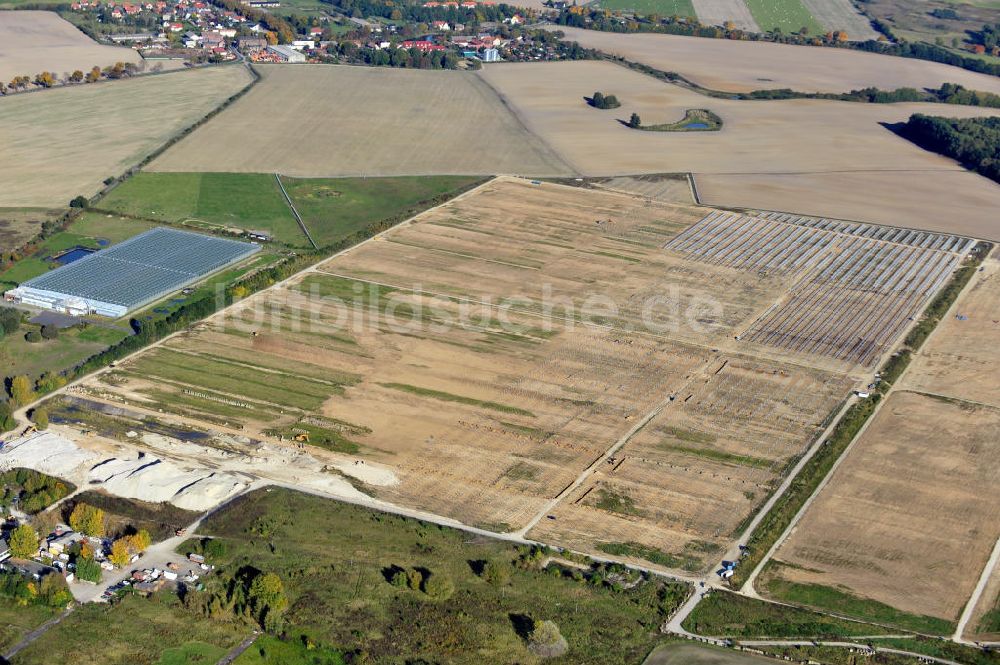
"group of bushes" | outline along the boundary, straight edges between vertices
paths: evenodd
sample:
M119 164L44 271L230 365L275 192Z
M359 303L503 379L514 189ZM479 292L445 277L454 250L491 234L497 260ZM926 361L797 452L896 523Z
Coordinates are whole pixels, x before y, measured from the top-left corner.
M3 492L0 496L0 507L7 508L16 502L20 511L30 514L38 512L69 495L75 489L72 484L57 478L27 468L19 468L0 474L0 488Z

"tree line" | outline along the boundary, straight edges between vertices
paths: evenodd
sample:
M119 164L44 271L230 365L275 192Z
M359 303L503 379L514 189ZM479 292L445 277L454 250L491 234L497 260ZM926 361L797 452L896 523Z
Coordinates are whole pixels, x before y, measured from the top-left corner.
M901 135L925 149L948 156L962 163L965 167L1000 183L1000 117L990 117L959 119L913 114L900 130Z
M113 80L133 76L139 71L139 66L134 63L117 62L102 69L96 65L87 72L78 69L60 79L57 74L47 71L40 72L33 77L26 75L15 76L7 83L0 81L0 94L11 94L24 91L31 86L38 88L49 88L53 87L61 82L65 85L84 83L94 83L104 79Z
M474 8L448 7L423 7L421 3L403 3L392 0L320 0L325 3L330 4L346 15L355 18L377 17L397 21L401 20L418 23L430 23L434 21L446 21L453 25L459 23L470 25L477 25L483 22L499 22L523 12L515 7L506 4L490 5L479 4Z

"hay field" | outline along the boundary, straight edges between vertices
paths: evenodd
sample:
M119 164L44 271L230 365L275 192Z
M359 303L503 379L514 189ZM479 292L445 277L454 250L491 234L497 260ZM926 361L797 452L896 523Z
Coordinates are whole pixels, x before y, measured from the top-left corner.
M1000 532L1000 504L993 499L1000 495L1000 462L995 443L1000 440L1000 409L905 391L893 393L794 531L775 556L780 565L757 585L764 592L776 584L781 598L790 597L781 584L818 585L826 589L806 589L817 604L835 603L842 592L868 599L914 615L934 617L954 623L968 600Z
M898 388L889 398L789 538L776 553L777 570L766 571L759 590L771 589L780 599L804 591L794 584L805 584L808 597L819 604L838 603L836 588L914 615L927 615L949 623L956 621L975 586L1000 532L1000 457L995 446L1000 439L1000 407L996 399L996 377L1000 368L1000 354L996 349L997 329L1000 324L1000 262L989 258L960 297L953 311L968 317L964 322L952 317L942 321L914 359ZM988 587L968 628L974 632L982 614L994 604L999 585L995 579ZM886 611L868 603L854 606L857 613Z
M430 71L324 65L320 66L260 66L263 80L241 100L151 163L151 171L279 172L284 175L302 177L519 173L530 175L559 175L571 173L561 160L522 127L491 90L473 74L453 71Z
M729 21L733 22L736 28L749 32L761 32L744 0L692 0L699 22L705 25L716 25L721 26Z
M880 124L900 122L917 112L967 116L997 115L996 110L926 104L877 105L817 100L751 101L712 99L608 62L572 62L490 65L480 75L499 92L532 131L559 152L574 169L588 176L693 171L704 201L719 206L757 207L798 213L846 217L894 225L922 227L988 237L1000 236L993 210L1000 204L1000 189L987 179L970 174L952 160L924 151L892 133ZM636 132L617 122L637 111L645 125L676 121L690 108L708 108L723 118L724 126L719 132ZM622 101L622 108L605 112L587 106L581 98L592 93L595 81ZM807 191L781 186L788 177L811 179L818 186ZM874 200L871 215L851 204L863 200ZM779 184L765 195L754 188L770 185L772 180ZM745 187L728 186L744 178L750 180ZM845 198L848 183L857 187ZM863 213L848 216L837 211ZM713 184L718 177L726 186Z
M6 82L19 75L33 76L43 71L51 71L61 78L77 69L86 71L96 65L102 67L119 62L141 63L142 59L136 50L130 48L99 45L70 23L54 12L44 11L5 11L0 17L0 81Z
M915 362L905 376L904 387L917 391L942 394L972 402L979 402L1000 408L1000 395L997 388L997 377L1000 372L1000 348L996 342L1000 337L1000 260L991 257L983 263L981 272L977 273L953 310L953 315L941 321L932 337L918 353ZM959 315L967 318L958 320Z
M855 172L774 174L700 174L695 178L703 204L723 206L729 205L759 209L774 209L831 218L870 221L882 224L918 228L937 232L961 234L985 239L1000 240L1000 225L989 211L1000 205L1000 191L995 184L974 172L963 170L936 170L932 172L889 171L873 172L861 169Z
M43 206L64 205L77 195L93 195L106 177L117 176L249 83L250 76L242 66L225 66L179 72L14 96L0 100L0 139L4 145L5 159L0 162L0 206Z
M707 88L737 92L765 89L790 88L803 92L826 92L839 93L870 86L886 89L901 87L937 87L946 82L959 83L971 89L1000 93L1000 82L997 78L938 63L838 49L655 34L633 34L604 32L559 26L550 26L566 33L565 39L665 71L674 71Z
M89 397L192 422L204 428L270 440L309 432L313 446L337 453L330 460L363 459L387 466L400 483L376 488L378 498L506 532L523 526L613 444L649 418L654 429L626 447L626 464L609 480L599 473L596 483L627 483L642 514L615 515L605 504L568 509L558 520L543 520L537 532L591 551L602 543L639 542L652 549L635 555L671 568L702 569L777 479L789 457L798 454L849 384L843 371L784 366L778 352L748 358L733 347L733 331L757 317L792 280L690 261L661 249L662 244L700 218L706 210L657 202L642 196L501 178L427 213L375 240L326 262L289 285L250 296L233 316L215 318L85 384ZM681 429L696 429L716 438L691 443ZM654 479L668 472L678 481L667 494ZM679 405L668 398L686 390L694 396ZM706 506L726 511L723 523Z

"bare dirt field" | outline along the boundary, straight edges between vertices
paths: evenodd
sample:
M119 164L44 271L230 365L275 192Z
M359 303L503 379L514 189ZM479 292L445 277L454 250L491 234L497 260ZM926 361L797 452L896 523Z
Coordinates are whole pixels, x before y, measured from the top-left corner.
M696 180L702 202L709 205L729 205L759 209L775 209L838 219L864 220L894 226L909 226L938 232L962 234L985 239L1000 240L1000 225L989 211L1000 205L1000 188L984 177L966 170L935 170L931 172L889 171L871 172L862 168L854 172L841 172L734 174L698 174Z
M33 76L43 71L49 71L62 78L78 69L86 72L95 65L102 67L119 62L141 63L142 59L134 49L99 45L70 23L54 12L44 11L4 11L0 16L0 81L6 82L18 75Z
M992 258L985 261L980 272L976 274L954 310L954 315L942 321L933 336L918 353L912 366L905 376L905 387L922 392L941 394L973 402L981 402L1000 408L1000 395L997 388L997 377L1000 370L1000 311L1000 260Z
M893 393L789 538L776 553L779 577L793 582L831 587L914 614L956 621L973 590L1000 531L1000 470L995 442L1000 441L1000 409L902 391Z
M882 123L904 122L912 113L941 113L941 105L925 104L878 105L816 100L752 101L713 99L608 62L575 62L489 65L481 72L532 132L554 148L574 169L589 176L693 171L705 202L723 206L755 207L807 214L826 215L990 237L1000 236L994 211L1000 202L1000 189L987 179L970 174L952 160L924 151L885 128ZM646 125L677 121L691 108L709 108L723 119L724 126L718 132L646 132L633 130L620 123L635 111ZM592 94L597 81L608 94L615 94L623 103L620 109L599 110L585 104L582 97ZM966 107L947 107L948 116L992 116L996 110ZM822 178L815 189L799 189L784 181L789 177ZM777 184L765 196L753 188L771 184L772 177ZM871 215L853 202L874 201ZM728 186L748 177L745 187ZM960 205L964 214L955 216L953 205ZM832 187L822 186L826 178L833 178ZM850 185L855 187L848 197L843 196ZM841 216L837 212L861 213Z
M702 24L723 26L731 20L736 28L749 32L761 32L744 0L693 0L693 4L699 20Z
M75 195L93 195L106 177L117 176L249 83L251 77L243 67L237 65L202 69L19 95L0 100L0 138L4 146L5 159L0 161L0 206L43 206L66 205Z
M307 434L311 450L334 465L361 461L387 469L398 482L374 488L378 498L506 532L524 526L610 446L638 428L642 436L627 444L619 465L605 469L532 532L584 549L638 544L649 551L619 551L622 556L688 570L702 569L779 478L789 458L799 453L849 387L848 375L816 357L814 366L784 364L778 350L749 357L736 350L732 332L757 317L792 280L787 274L771 277L688 259L662 249L663 244L709 211L620 193L500 178L324 264L288 285L247 298L236 315L215 318L85 384L88 397L264 442Z
M278 172L292 176L333 176L471 174L513 173L531 175L559 175L571 173L564 163L540 141L529 134L486 85L472 73L452 71L428 71L342 66L290 66L260 66L263 79L249 94L153 162L151 171L184 171Z
M641 195L662 202L694 204L693 191L687 175L670 175L648 174L650 175L623 176L595 179L591 182L598 187Z
M1000 79L938 63L839 49L655 34L632 34L604 32L559 26L550 26L566 33L567 40L666 71L676 72L709 89L742 92L761 89L791 88L803 92L842 92L872 86L884 89L903 87L937 87L946 82L959 83L971 89L1000 93Z
M839 30L846 32L849 40L856 41L874 40L879 38L880 34L872 28L870 20L858 11L851 0L802 0L803 4L816 20L827 29L832 31Z

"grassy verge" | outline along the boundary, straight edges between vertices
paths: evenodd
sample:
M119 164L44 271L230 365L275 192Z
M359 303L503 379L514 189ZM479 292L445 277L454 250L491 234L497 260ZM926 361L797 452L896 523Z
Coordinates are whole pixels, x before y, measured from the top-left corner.
M769 576L764 589L769 597L788 602L812 607L845 615L853 616L879 623L897 626L906 630L935 635L951 635L954 631L956 623L935 617L910 614L874 600L866 599L844 591L830 587L816 584L801 584Z
M742 585L773 544L785 530L807 499L812 495L871 415L873 415L882 395L875 393L871 398L860 401L848 408L829 436L792 481L785 493L779 498L744 544L749 548L740 566L731 580L735 586Z
M0 605L0 652L5 652L20 641L28 633L58 614L58 611L41 604L19 605L10 599L4 598Z
M723 591L713 591L703 599L685 620L683 627L690 632L707 636L739 638L830 638L884 634L889 632L879 627L829 616L809 610L754 599Z
M634 542L610 542L597 545L599 551L615 556L641 559L668 568L696 572L702 569L704 565L702 558L692 553L686 552L680 555L672 554L653 547ZM693 551L702 551L701 548L696 547Z
M880 640L877 645L923 654L928 656L950 660L969 665L995 665L1000 664L1000 652L994 651L987 652L975 647L971 647L958 644L949 640L924 637L915 637L913 638Z
M382 383L383 387L443 401L457 403L484 408L504 413L534 417L533 412L517 407L500 403L482 400L407 384L393 383Z

